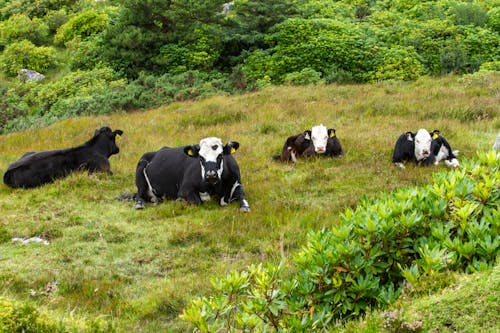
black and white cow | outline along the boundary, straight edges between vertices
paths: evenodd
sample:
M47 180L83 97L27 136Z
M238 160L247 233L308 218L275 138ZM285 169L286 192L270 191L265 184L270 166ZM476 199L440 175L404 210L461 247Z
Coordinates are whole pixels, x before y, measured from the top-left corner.
M239 147L239 143L231 141L224 146L220 138L209 137L201 140L199 144L173 148L164 147L157 151L144 154L138 163L136 170L136 183L138 191L136 198L135 209L141 209L145 207L145 202L157 202L163 199L183 199L191 204L198 205L214 196L218 200L220 205L224 206L235 200L239 201L241 211L249 212L250 208L245 196L244 190L241 182L239 166L232 155Z
M109 157L114 154L118 154L119 149L114 141L124 133L120 130L113 131L108 127L103 127L96 130L93 137L85 143L79 146L71 148L26 153L18 160L10 165L4 175L3 180L6 185L15 188L30 188L49 183L56 179L64 177L77 170L87 170L91 172L103 171L112 174L110 168Z
M405 168L403 162L414 162L420 165L437 165L441 160L445 160L447 165L455 167L458 166L458 162L454 153L446 140L440 135L438 130L433 130L432 135L425 129L419 129L417 133L409 132L403 133L396 142L393 154L393 163L401 168Z
M316 155L328 156L329 157L342 155L342 148L334 128L327 129L323 124L315 126L310 130L307 130L300 134L288 137L284 145L279 159L283 162L296 162L298 157L308 157Z

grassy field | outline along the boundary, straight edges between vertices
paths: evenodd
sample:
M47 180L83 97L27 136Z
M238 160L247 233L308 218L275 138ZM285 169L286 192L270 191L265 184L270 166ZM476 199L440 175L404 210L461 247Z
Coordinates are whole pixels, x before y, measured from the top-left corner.
M435 167L398 169L391 164L392 147L402 131L438 128L454 149L460 150L459 157L473 157L476 151L490 149L500 128L500 78L499 74L463 79L456 77L425 79L410 83L382 83L370 85L339 85L299 87L271 87L259 92L240 96L217 97L195 102L176 103L153 110L99 117L71 119L49 127L0 136L0 169L4 170L25 152L74 146L89 140L95 128L105 125L125 131L118 144L122 152L110 158L113 175L77 173L63 180L32 190L14 190L0 184L0 296L18 300L29 299L58 316L93 318L101 317L113 321L118 332L185 332L189 327L177 317L192 296L210 294L210 278L263 261L276 261L289 257L302 246L309 230L335 226L340 212L355 205L362 196L375 197L381 192L404 186L428 183ZM135 191L134 176L136 163L142 154L162 147L196 143L205 136L218 136L224 141L239 141L240 149L234 154L240 165L243 182L252 211L248 214L240 213L236 203L224 208L211 201L198 207L170 201L138 211L134 210L132 202L118 201L117 196ZM339 159L314 159L291 165L276 163L271 157L279 153L287 136L298 133L319 123L335 128L346 154ZM23 245L12 243L10 238L39 236L50 241L49 245L35 244Z

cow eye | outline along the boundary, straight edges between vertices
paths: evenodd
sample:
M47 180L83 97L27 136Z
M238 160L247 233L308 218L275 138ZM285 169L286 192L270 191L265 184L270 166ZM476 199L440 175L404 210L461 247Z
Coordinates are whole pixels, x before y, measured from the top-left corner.
M217 150L218 146L219 145L214 145L211 147L214 151Z

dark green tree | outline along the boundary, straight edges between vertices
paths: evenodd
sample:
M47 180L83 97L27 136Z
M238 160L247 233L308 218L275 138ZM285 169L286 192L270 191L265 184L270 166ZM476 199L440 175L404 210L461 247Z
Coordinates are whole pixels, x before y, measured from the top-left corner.
M192 35L198 31L200 26L216 25L220 18L218 13L222 10L223 0L195 0L191 1L173 0L126 0L121 3L119 12L99 38L103 59L118 71L122 71L129 77L136 77L142 71L153 72L157 74L161 74L169 71L169 67L177 65L169 62L161 53L162 48L170 44L177 45L186 41L193 42ZM216 36L210 36L210 40L214 40Z

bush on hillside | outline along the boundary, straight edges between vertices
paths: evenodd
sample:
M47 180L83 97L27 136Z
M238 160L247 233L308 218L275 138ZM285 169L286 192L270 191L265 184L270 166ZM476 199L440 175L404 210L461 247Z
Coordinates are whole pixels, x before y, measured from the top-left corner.
M326 329L337 321L358 316L370 308L392 303L400 295L404 281L412 283L420 278L449 270L474 272L494 264L500 249L500 155L492 151L487 153L478 153L478 161L464 161L461 168L451 171L443 171L435 174L433 183L422 188L406 188L383 194L375 199L362 201L355 210L348 209L341 216L341 223L333 228L309 233L307 245L294 257L291 269L270 264L254 266L245 271L232 273L225 277L212 280L217 294L211 297L196 298L183 312L182 319L192 322L202 333L222 330L265 331L315 331Z
M13 43L7 46L4 51L0 56L0 70L10 76L14 76L18 74L19 70L25 68L44 73L49 69L55 67L57 64L56 52L54 48L50 47L38 47L26 39L22 41Z
M0 44L6 46L14 42L18 42L26 39L37 45L41 45L47 42L49 33L48 27L44 22L39 19L31 19L27 14L17 14L12 16L7 20L0 23Z
M98 12L95 10L86 10L78 14L70 19L58 28L54 39L56 43L61 44L67 43L77 37L81 40L85 40L87 38L104 30L109 20L108 14Z

